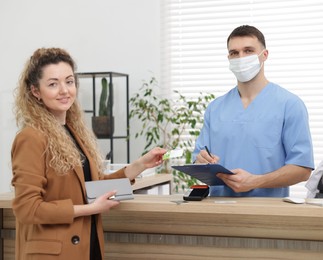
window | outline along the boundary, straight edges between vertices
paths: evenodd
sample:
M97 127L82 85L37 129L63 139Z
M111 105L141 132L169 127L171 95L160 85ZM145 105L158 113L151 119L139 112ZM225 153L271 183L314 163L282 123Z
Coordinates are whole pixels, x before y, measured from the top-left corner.
M298 0L243 1L191 0L167 0L161 1L162 19L162 61L161 84L164 88L165 93L173 89L177 89L187 96L193 97L202 92L209 92L219 96L224 94L236 84L236 79L228 68L226 40L231 31L238 26L245 24L254 25L264 33L269 54L269 58L266 62L265 68L267 78L301 97L305 103L309 113L315 160L316 166L323 158L323 2L311 0L306 1Z

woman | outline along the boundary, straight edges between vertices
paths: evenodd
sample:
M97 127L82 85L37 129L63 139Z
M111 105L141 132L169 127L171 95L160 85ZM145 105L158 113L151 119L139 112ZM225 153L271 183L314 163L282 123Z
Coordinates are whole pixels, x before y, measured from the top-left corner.
M16 217L16 259L42 259L104 259L104 240L100 213L108 212L110 208L117 206L119 202L107 199L117 191L111 191L100 197L90 204L86 203L85 181L115 178L128 178L132 180L145 169L162 164L162 155L167 151L160 148L155 148L128 166L110 175L103 175L102 158L96 147L96 140L91 131L87 129L82 116L82 112L76 98L78 88L74 61L66 51L56 48L43 48L35 51L33 55L28 61L22 73L16 95L15 110L17 124L21 129L14 140L12 148L12 167L13 175L12 184L15 188L15 197L13 201L13 210Z

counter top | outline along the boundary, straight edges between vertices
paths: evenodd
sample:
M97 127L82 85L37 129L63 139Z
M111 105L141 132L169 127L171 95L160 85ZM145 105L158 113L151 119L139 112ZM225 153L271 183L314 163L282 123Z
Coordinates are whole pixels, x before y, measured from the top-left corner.
M323 207L306 204L295 204L283 202L281 198L229 198L209 197L201 201L192 201L184 203L180 194L174 195L140 195L134 194L135 200L122 201L118 207L113 209L109 212L108 216L103 218L103 223L106 230L117 232L129 231L136 232L159 233L165 233L174 232L174 226L176 226L176 232L181 234L218 235L242 236L290 239L305 239L323 241ZM13 193L0 194L0 208L11 208L11 201L13 197Z
M183 202L181 194L171 195L146 195L134 194L134 200L122 201L119 206L110 210L108 214L103 214L103 227L106 237L107 249L106 255L113 258L117 256L121 259L133 259L134 252L142 259L150 259L153 255L157 260L162 253L163 259L184 259L198 255L203 259L233 259L238 256L244 259L260 259L259 256L267 255L275 259L321 259L323 252L323 207L306 204L295 204L283 202L281 198L229 198L209 197L201 201ZM14 241L10 235L4 235L15 229L15 219L11 209L11 201L13 197L13 193L0 194L0 206L3 213L3 220L2 231L6 242L14 249ZM4 253L12 256L12 248ZM147 256L146 252L150 252Z
M122 202L117 208L110 211L108 218L104 220L105 229L110 231L121 232L125 230L133 232L162 233L175 233L189 235L211 235L224 236L291 239L319 240L323 242L323 207L305 204L295 204L283 202L281 198L222 198L208 197L202 201L182 203L182 195L159 196L136 195L134 200Z

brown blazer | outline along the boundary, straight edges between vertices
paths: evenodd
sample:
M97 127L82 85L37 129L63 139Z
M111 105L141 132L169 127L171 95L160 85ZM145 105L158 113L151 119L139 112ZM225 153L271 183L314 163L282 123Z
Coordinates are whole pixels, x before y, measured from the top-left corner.
M59 175L51 168L47 167L50 158L46 150L47 138L38 131L30 127L26 127L21 132L17 134L12 146L12 166L13 176L12 183L15 188L15 197L13 201L13 210L16 217L16 260L40 259L43 260L51 259L78 260L89 259L90 232L91 220L90 216L74 218L73 205L77 205L86 204L86 199L83 168L78 167L64 175ZM74 131L74 135L89 160L92 178L92 180L99 180L99 175L97 170L93 164L93 160L83 146L77 134ZM102 258L104 255L104 240L101 218L100 214L97 218L97 229L101 250ZM104 178L126 178L123 169L113 174L104 176Z

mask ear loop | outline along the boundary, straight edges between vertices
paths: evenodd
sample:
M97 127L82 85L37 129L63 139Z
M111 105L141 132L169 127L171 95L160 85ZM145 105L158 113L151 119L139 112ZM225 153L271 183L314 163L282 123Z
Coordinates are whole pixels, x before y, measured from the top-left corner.
M258 57L264 53L265 50L266 52L266 49L263 49L258 56Z

